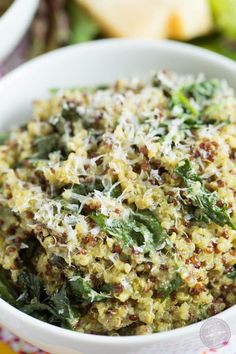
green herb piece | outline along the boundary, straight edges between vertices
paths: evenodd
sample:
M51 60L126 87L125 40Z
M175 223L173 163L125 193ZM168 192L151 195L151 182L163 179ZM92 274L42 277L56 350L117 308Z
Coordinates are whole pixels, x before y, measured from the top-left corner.
M77 309L73 306L72 306L67 294L66 286L64 286L57 292L50 296L47 296L41 286L40 291L37 298L34 296L37 291L37 283L35 283L37 276L30 274L32 284L30 289L29 287L30 283L28 283L27 287L27 296L25 296L25 289L23 294L19 297L18 301L20 301L18 307L24 312L36 318L47 322L53 324L68 328L73 328L79 320L80 315Z
M9 133L5 132L7 133L0 133L0 146L6 144L4 143L8 140L9 136Z
M184 86L179 90L171 93L171 100L170 107L172 110L176 107L181 107L183 112L180 117L183 118L183 123L180 129L197 129L204 124L209 124L209 122L202 119L200 119L200 113L202 113L203 108L197 108L191 103L190 98L191 98L201 106L204 102L206 100L212 99L220 87L220 82L215 79L210 80L206 80L198 83L194 83L190 85ZM178 112L177 115L181 115Z
M188 220L191 221L196 222L202 224L202 223L206 224L210 224L211 223L211 219L199 208L194 206L195 205L186 205L186 209L188 214Z
M20 258L22 261L22 262L27 269L31 271L33 271L35 267L33 263L34 256L35 257L37 257L42 251L43 253L43 248L39 241L36 237L32 236L34 237L30 237L24 241L24 242L27 247L24 248L19 251Z
M40 298L42 289L42 285L40 280L37 276L25 269L20 273L19 278L19 282L20 288L22 292L19 299L22 302L31 302L32 300L36 301L40 301Z
M61 205L64 210L67 210L71 212L78 212L78 208L80 204L79 199L78 201L79 196L77 195L81 195L85 196L88 195L92 193L96 190L100 191L104 190L104 187L99 179L96 179L95 181L89 184L90 183L85 183L75 184L69 189L64 191L64 193L66 192L70 192L64 198L60 197L56 197L55 200L57 200Z
M60 150L60 142L61 138L59 134L58 133L54 133L46 136L43 136L36 139L37 152L34 157L34 158L43 159L47 159L49 154L54 151Z
M53 87L48 90L51 95L57 95L60 90L61 89Z
M67 265L67 264L64 258L55 254L54 256L53 254L49 261L51 264L59 268L60 269L62 269L66 267Z
M203 182L201 178L193 170L189 160L184 160L176 167L175 171L177 175L181 177L187 190L188 194L188 198L192 200L193 205L201 209L207 217L217 224L223 226L226 224L235 229L235 227L232 222L231 219L226 210L227 208L225 204L220 208L217 204L220 200L220 199L216 192L211 193L203 186Z
M56 131L58 133L61 135L63 135L65 133L65 129L66 121L62 116L58 115L59 116L55 116L51 118L50 119L49 121L50 123Z
M236 277L236 264L234 267L234 270L228 273L227 276L227 277L231 279L235 279Z
M79 118L80 117L77 111L77 107L73 104L71 103L66 103L62 109L61 114L62 118L63 118L67 121L74 122L72 121L77 121Z
M38 319L45 322L56 325L61 326L63 321L62 320L60 315L49 305L45 303L36 302L34 302L23 305L20 309L21 311Z
M183 282L179 274L177 274L175 278L171 280L167 286L157 289L157 292L161 294L162 300L166 299L168 297L174 292L181 286Z
M102 230L106 232L110 235L116 237L121 244L125 247L131 247L134 243L134 241L132 237L135 232L137 231L137 227L136 223L127 221L118 220L114 220L111 225L107 225L107 218L105 215L101 214L95 214L95 213L90 215L91 218L99 225Z
M91 214L90 217L99 225L102 230L106 232L110 235L115 237L123 247L131 247L135 245L135 244L142 248L144 252L152 251L164 248L166 243L167 238L167 234L161 226L159 222L152 212L145 210L141 210L130 216L129 220L114 220L111 222L107 222L107 217L102 214Z
M143 210L138 210L138 211L134 213L134 219L139 222L145 225L149 230L152 234L152 240L153 248L157 249L167 242L165 241L168 239L168 235L164 228L161 225L155 214L149 210L145 209Z
M17 295L15 290L10 280L10 273L1 268L0 269L0 298L1 298L10 304L14 306L17 306L17 302L16 301Z
M49 323L63 327L69 328L73 328L79 320L80 315L76 307L72 304L68 294L67 285L65 285L57 292L49 296L45 291L39 277L25 268L20 274L16 285L11 281L9 272L6 271L0 268L0 297L12 305L24 312L36 318Z
M196 182L197 181L201 183L202 183L202 181L201 177L198 176L193 169L189 160L186 159L183 161L176 167L175 172L183 179L186 184L188 184L188 181L192 181Z
M93 183L89 184L90 183L85 183L77 184L73 185L72 190L71 188L72 193L83 195L87 195L90 193L94 192L94 190L96 190L100 191L104 190L104 187L101 181L102 180L96 179Z
M220 84L219 80L215 79L211 79L213 80L208 80L202 81L198 83L194 83L188 86L186 86L182 89L185 95L187 95L193 97L196 102L201 103L205 100L208 99L212 99L219 89L220 88Z
M89 282L80 276L78 275L79 276L75 276L69 280L69 284L73 295L80 300L84 300L89 302L90 303L107 300L109 297L108 295L101 293L99 293L93 289L92 288Z
M63 198L64 197L59 196L55 198L54 199L54 200L60 203L63 210L68 211L72 213L77 213L79 208L79 204L80 204L76 199L76 201L72 198L68 200Z
M178 136L182 133L180 132L186 133L194 129L198 129L204 125L204 122L201 120L196 116L192 116L188 114L182 114L181 112L181 117L176 119L178 119L182 119L179 123L178 130ZM159 133L155 136L161 137L163 140L171 131L172 127L176 122L176 121L175 117L174 119L168 119L160 123L158 127ZM172 141L174 139L173 135L172 137Z
M189 117L189 118L184 119L182 124L180 126L180 130L187 130L194 129L198 129L202 127L204 123L203 121L197 118L193 118Z
M122 193L122 189L120 185L118 185L112 189L110 195L112 198L118 198Z
M67 321L68 321L69 325L73 327L78 321L80 316L78 311L75 307L71 306L71 304L67 294L67 291L65 286L63 286L60 290L51 297L50 300L53 306L56 310L57 314L59 314L62 320Z
M187 98L182 90L177 91L173 92L171 99L171 102L172 108L176 106L178 106L182 107L183 111L186 113L188 113L194 116L198 116L199 113L197 109L193 106L188 98Z
M34 302L25 305L20 308L20 310L27 314L32 316L42 321L55 325L65 328L69 328L73 329L78 322L80 317L79 312L75 309L70 307L70 306L67 302L65 297L61 297L59 301L54 299L52 300L57 302L55 303L48 301L46 303ZM59 293L56 295L54 295L59 297Z
M106 284L102 285L99 289L100 292L104 293L108 293L112 292L113 288L113 285L111 284Z

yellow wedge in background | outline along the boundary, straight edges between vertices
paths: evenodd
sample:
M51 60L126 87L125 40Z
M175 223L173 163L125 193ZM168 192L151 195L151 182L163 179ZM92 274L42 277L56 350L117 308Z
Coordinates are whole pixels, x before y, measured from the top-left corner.
M186 40L209 33L212 29L213 25L211 13L209 6L208 0L76 0L79 4L83 6L98 23L105 34L112 37L137 37L154 39L163 38L169 38Z
M14 354L16 353L5 344L2 342L0 342L0 353L3 354Z

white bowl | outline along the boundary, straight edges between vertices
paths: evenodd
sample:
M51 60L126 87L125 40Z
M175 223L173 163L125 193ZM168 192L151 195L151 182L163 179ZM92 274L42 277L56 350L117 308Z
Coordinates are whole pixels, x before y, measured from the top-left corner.
M11 6L7 10L0 18L0 63L7 57L20 41L27 30L31 22L39 3L39 0L15 0Z
M225 58L207 51L189 45L168 41L161 41L157 42L138 40L103 40L58 50L34 60L17 69L0 81L0 130L12 124L19 124L31 116L32 100L47 95L48 89L54 87L72 87L110 83L119 77L131 77L135 75L141 76L148 75L150 71L166 68L182 73L191 73L196 74L203 71L208 77L217 77L226 79L232 87L236 88L236 64ZM35 319L17 310L2 300L0 300L0 322L14 333L48 352L58 354L71 354L75 353L92 354L170 354L196 353L205 348L200 339L200 330L202 322L182 328L166 332L144 336L126 337L107 337L78 333L53 326ZM235 306L216 316L226 321L230 327L232 333L236 333Z

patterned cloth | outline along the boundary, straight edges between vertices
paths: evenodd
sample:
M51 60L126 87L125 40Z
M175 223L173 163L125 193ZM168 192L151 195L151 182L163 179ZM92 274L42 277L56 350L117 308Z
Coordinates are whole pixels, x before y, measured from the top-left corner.
M36 348L30 344L24 341L10 333L7 329L0 328L0 353L3 354L11 354L15 353L24 354L47 354L47 353L41 350Z

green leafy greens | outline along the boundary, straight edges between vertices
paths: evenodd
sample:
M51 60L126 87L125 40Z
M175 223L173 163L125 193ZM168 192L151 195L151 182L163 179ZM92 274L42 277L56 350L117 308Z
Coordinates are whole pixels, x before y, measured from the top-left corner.
M104 188L102 182L98 179L94 180L96 181L89 183L74 184L70 192L82 195L87 195L95 190L102 191Z
M183 282L179 274L177 274L175 278L174 278L169 282L167 286L158 288L157 291L161 296L163 301L165 299L168 297L181 286Z
M181 112L178 113L178 109L177 109L175 114L183 119L183 125L182 129L185 127L191 129L196 129L205 124L209 124L208 120L204 119L204 114L205 106L208 106L207 102L213 98L216 94L220 87L220 83L219 80L214 79L210 80L206 80L195 83L181 87L179 90L171 92L170 108L171 108L173 113L175 108L180 108L181 108Z
M171 102L172 108L176 106L180 106L183 110L186 113L191 115L192 116L197 117L199 113L197 109L192 105L189 99L190 98L187 98L183 90L179 90L172 93L172 97Z
M214 124L216 120L210 119L212 120L207 119L207 114L206 116L205 111L209 105L209 100L213 99L220 87L220 81L215 79L213 80L206 80L195 83L188 85L182 86L180 89L176 90L169 89L168 94L170 96L169 107L171 111L170 119L160 123L159 126L163 130L161 136L166 136L169 132L173 124L176 120L176 118L180 120L180 123L178 127L180 133L181 132L186 133L190 130L194 129L198 129L205 125Z
M43 136L36 139L37 153L35 157L34 155L34 158L43 159L47 159L49 154L54 151L60 150L60 136L58 133L54 133L46 136Z
M24 268L20 274L17 283L13 284L10 275L10 273L0 268L0 297L15 307L32 316L43 321L66 328L74 328L80 317L79 305L84 301L91 303L99 301L104 301L111 297L106 292L111 292L112 288L110 284L105 284L100 288L105 292L98 292L94 290L88 281L79 275L67 280L59 290L51 294L47 294L39 277Z
M186 159L177 166L175 170L176 174L181 177L186 188L187 188L188 198L191 199L194 206L200 208L203 213L211 220L222 227L226 224L235 229L235 225L233 224L231 219L227 212L227 207L225 204L221 207L217 205L220 199L216 192L210 192L204 187L202 179L196 174L191 165L188 159Z
M236 279L236 264L234 267L234 270L228 273L227 276L228 278L232 279Z
M78 276L75 276L69 280L70 287L73 295L79 299L77 300L83 300L87 301L91 303L97 301L103 301L109 298L109 295L101 293L99 293L93 289L88 281L80 276L81 275L76 275Z
M17 294L14 288L9 280L9 273L6 271L2 269L1 268L0 275L0 297L7 302L14 306L16 306L17 302L16 303Z
M60 114L56 116L51 118L49 121L54 131L53 133L43 136L37 137L35 141L36 150L37 152L33 155L33 159L48 159L49 154L55 151L60 151L65 158L68 154L67 148L65 142L63 138L63 133L64 135L67 126L79 119L79 115L76 110L76 106L72 103L68 103L63 106Z
M68 296L68 291L65 285L60 289L56 292L50 296L47 294L43 288L43 285L38 276L35 275L26 270L23 270L19 277L19 285L22 292L19 298L17 299L18 305L22 311L35 317L53 324L59 325L65 327L72 327L78 320L80 316L78 310L71 303Z
M102 214L91 214L90 217L99 225L101 229L109 234L109 235L114 236L123 247L131 247L135 245L135 244L142 248L144 252L147 252L161 249L165 247L167 240L168 236L167 234L156 217L151 211L147 210L140 210L130 215L129 220L112 220L112 222L108 222L108 218Z
M9 133L5 132L7 133L1 133L0 136L0 146L6 144L4 143L8 140L9 136Z
M203 101L213 98L219 89L220 88L220 84L219 80L215 79L211 79L213 80L207 80L195 83L192 84L184 87L183 90L184 94L188 96L188 97L192 97L195 101L199 103L203 103Z

